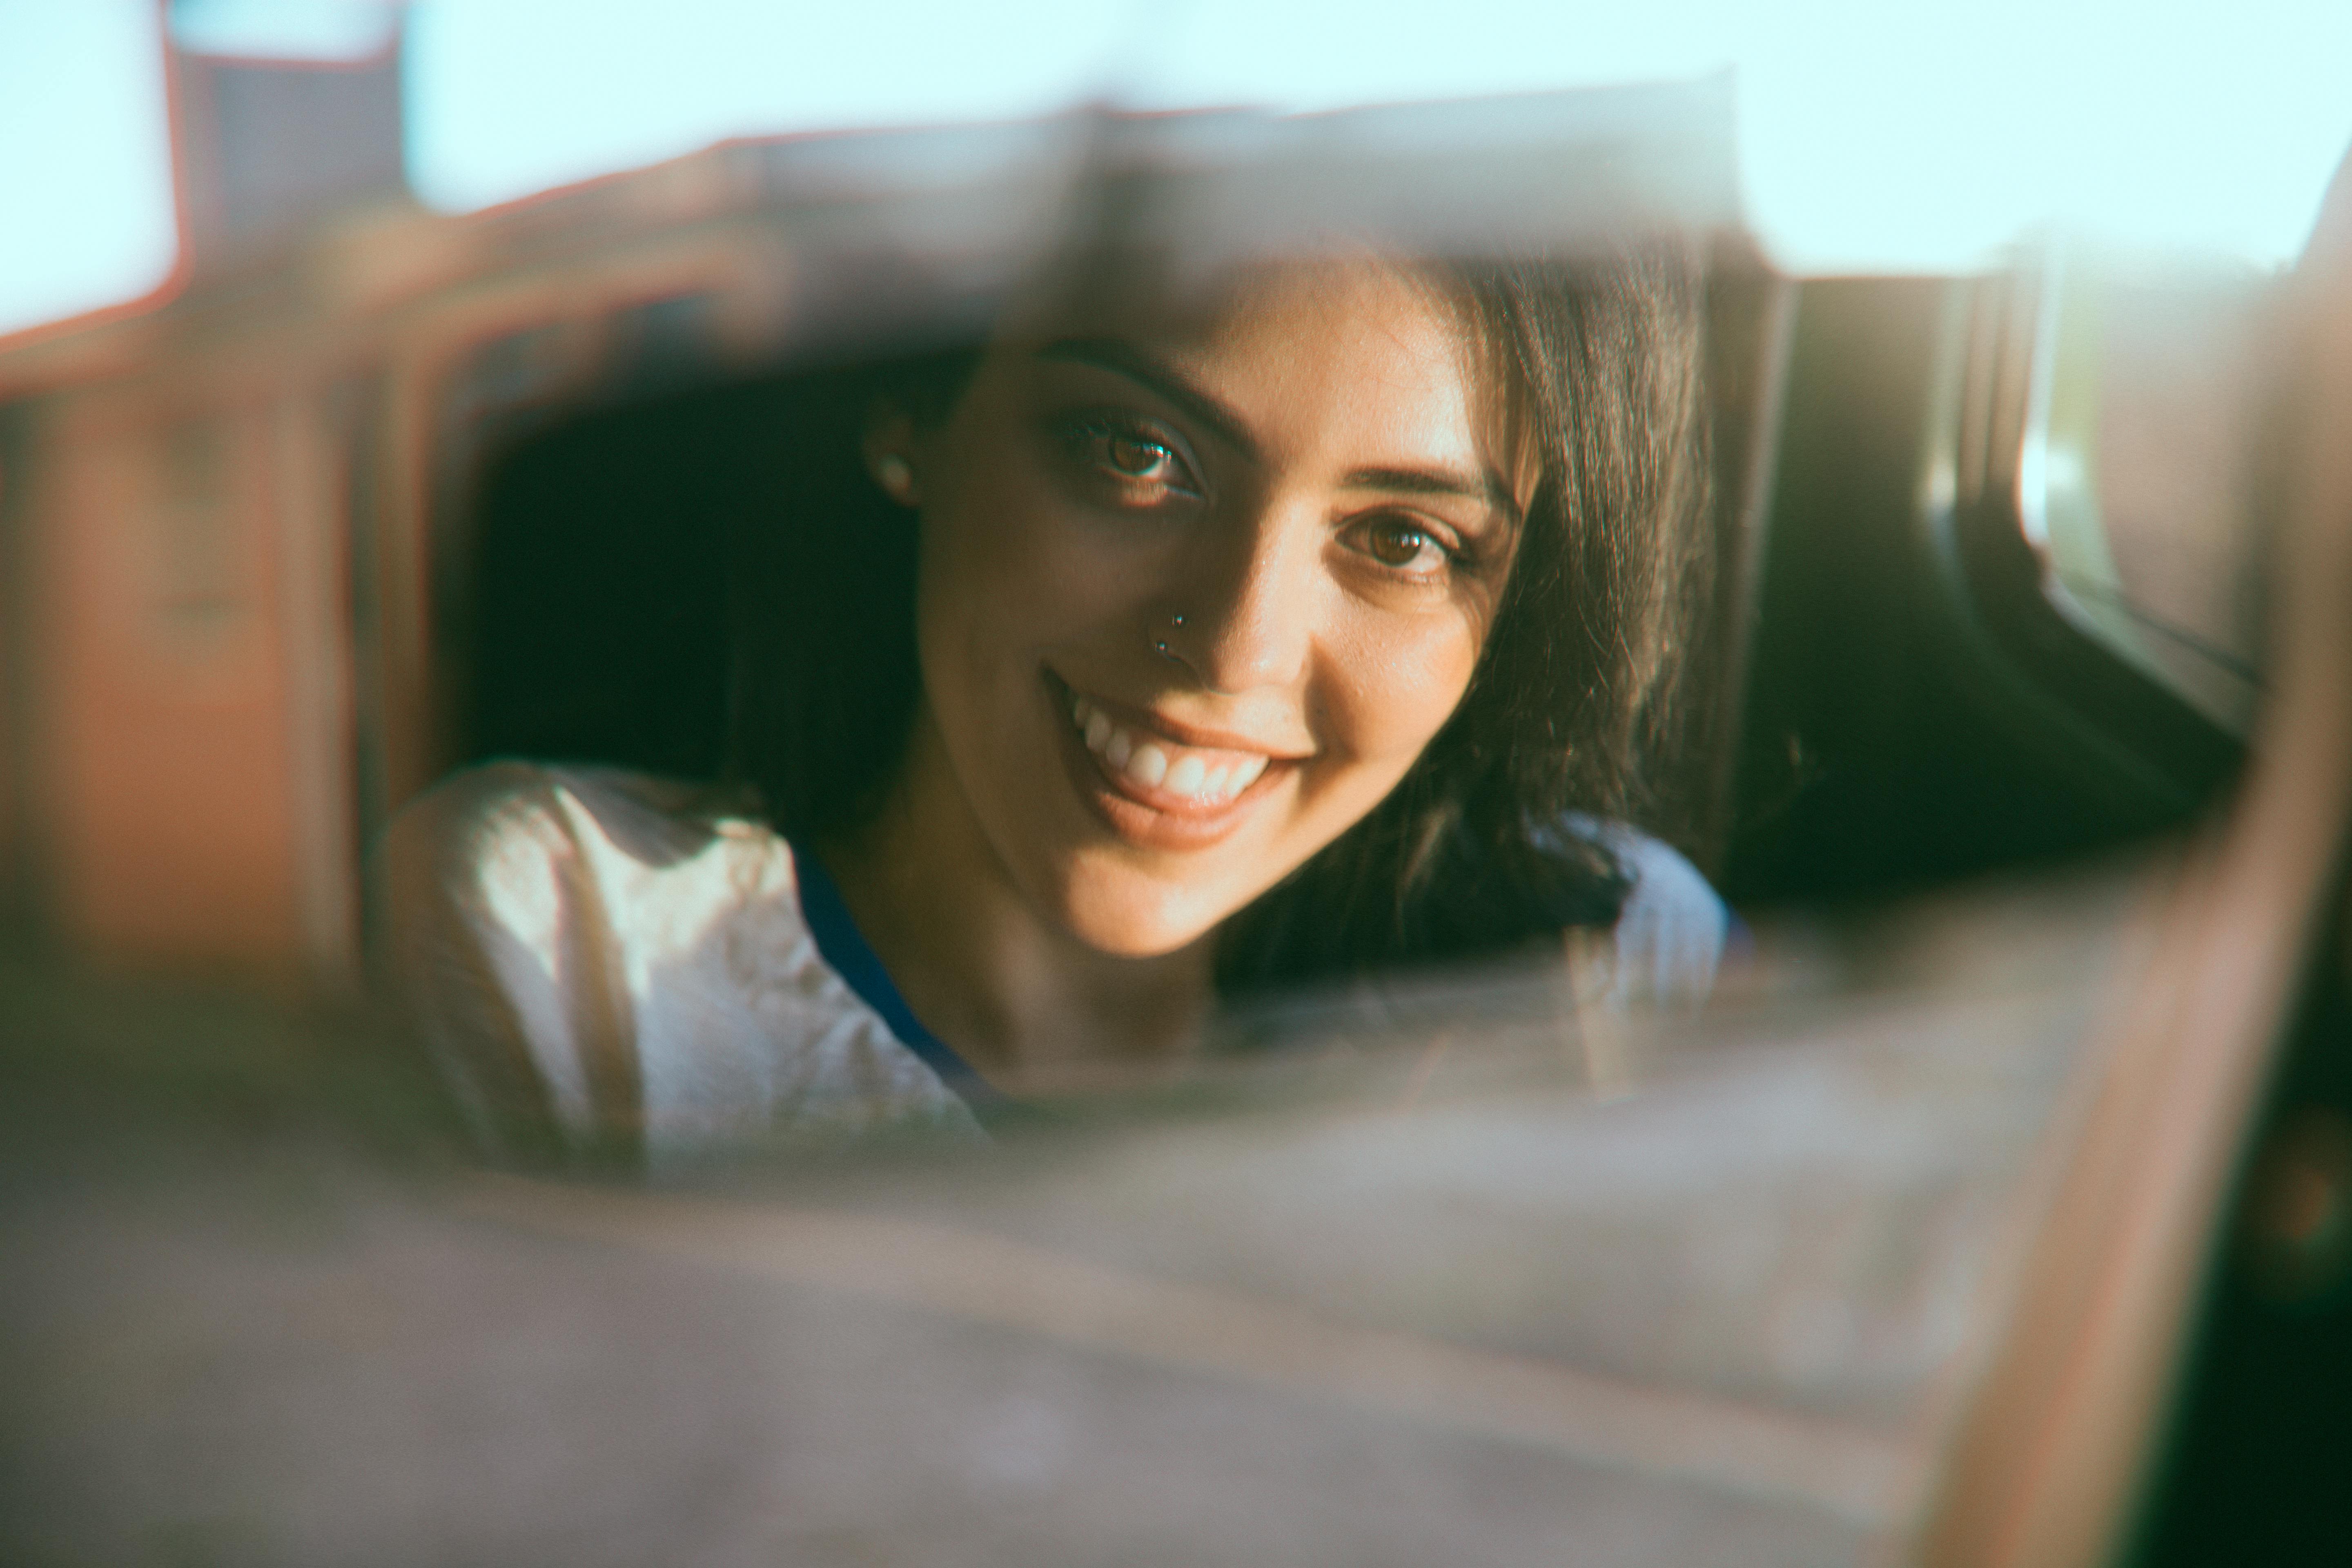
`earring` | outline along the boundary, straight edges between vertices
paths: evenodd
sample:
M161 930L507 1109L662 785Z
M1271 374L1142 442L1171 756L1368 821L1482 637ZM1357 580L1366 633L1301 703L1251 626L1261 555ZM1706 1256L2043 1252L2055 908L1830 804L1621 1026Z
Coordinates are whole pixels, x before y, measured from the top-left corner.
M903 456L894 453L884 455L875 464L875 477L881 489L893 500L902 505L912 505L916 499L915 475L911 463Z

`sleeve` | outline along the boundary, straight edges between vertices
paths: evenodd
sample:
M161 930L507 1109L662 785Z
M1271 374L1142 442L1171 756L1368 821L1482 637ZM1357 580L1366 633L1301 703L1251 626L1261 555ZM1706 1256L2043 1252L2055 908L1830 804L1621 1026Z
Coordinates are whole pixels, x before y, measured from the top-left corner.
M381 847L380 970L396 1005L435 1063L485 1152L502 1161L534 1163L626 1152L639 1122L631 1021L592 868L581 849L561 782L541 769L503 763L460 774L420 796L394 819Z
M1570 822L1571 830L1606 847L1633 881L1613 929L1607 994L1613 1005L1695 1007L1704 1003L1712 989L1732 922L1727 908L1700 871L1672 847L1623 823L1580 816Z

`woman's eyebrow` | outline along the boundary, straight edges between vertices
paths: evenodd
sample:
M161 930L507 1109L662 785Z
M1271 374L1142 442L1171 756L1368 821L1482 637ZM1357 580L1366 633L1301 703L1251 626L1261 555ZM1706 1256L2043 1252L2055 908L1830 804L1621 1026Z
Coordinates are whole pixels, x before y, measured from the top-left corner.
M1477 475L1448 469L1370 468L1352 470L1343 482L1346 489L1370 489L1421 495L1448 496L1484 501L1516 528L1524 519L1514 493L1496 470L1489 468Z
M1249 461L1260 460L1260 449L1238 414L1197 384L1167 361L1129 341L1112 337L1073 337L1050 342L1036 352L1039 359L1081 363L1106 370L1139 384L1179 408Z

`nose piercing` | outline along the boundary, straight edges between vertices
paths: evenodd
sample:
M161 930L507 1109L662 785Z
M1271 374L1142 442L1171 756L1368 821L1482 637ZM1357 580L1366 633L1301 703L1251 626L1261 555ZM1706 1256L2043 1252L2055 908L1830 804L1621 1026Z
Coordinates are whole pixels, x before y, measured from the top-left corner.
M1165 637L1154 638L1153 645L1158 655L1181 664L1186 663L1182 657L1172 650ZM1180 629L1186 626L1187 618L1182 612L1172 613L1170 618L1171 628Z

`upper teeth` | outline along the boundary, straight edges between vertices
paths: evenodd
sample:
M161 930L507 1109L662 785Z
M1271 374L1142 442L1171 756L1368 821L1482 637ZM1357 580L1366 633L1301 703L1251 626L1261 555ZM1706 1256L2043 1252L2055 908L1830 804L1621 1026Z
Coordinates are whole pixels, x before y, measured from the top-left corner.
M1183 747L1159 737L1129 731L1084 697L1073 699L1072 715L1087 748L1111 766L1146 787L1203 800L1221 800L1239 795L1259 778L1269 760L1265 755Z

